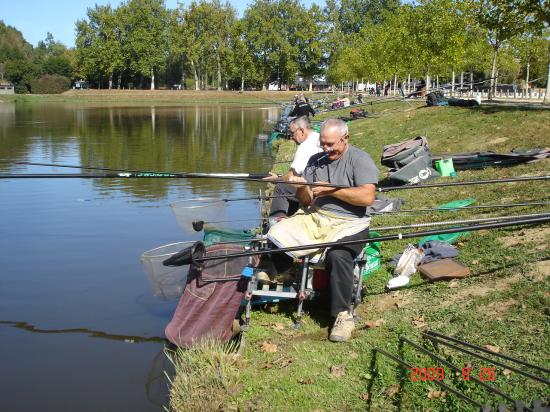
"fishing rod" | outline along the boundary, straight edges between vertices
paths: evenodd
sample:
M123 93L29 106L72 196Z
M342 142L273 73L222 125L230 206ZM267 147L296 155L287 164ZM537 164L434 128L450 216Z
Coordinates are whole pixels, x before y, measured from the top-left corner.
M384 187L379 187L378 190L380 192L385 192L397 190L403 190L425 188L443 187L462 186L472 185L493 184L527 181L546 180L550 179L550 175L544 175L542 176L523 176L515 178L491 179L487 180L467 181L460 182L442 183L423 184L417 185L392 186Z
M176 173L154 172L141 172L137 173L127 172L123 173L89 174L22 174L0 174L0 179L33 179L56 178L63 178L67 179L74 178L212 178L243 181L251 181L276 184L279 183L290 183L286 180L279 179L271 180L265 180L262 178L271 176L267 174L257 174L259 175L247 174L215 173ZM302 182L301 185L316 187L328 187L340 189L345 188L349 188L350 186L330 184L331 183L314 183Z
M250 181L273 183L288 183L288 181L280 179L268 180L263 180L271 175L266 173L262 174L236 173L206 173L184 172L179 173L151 171L143 171L128 169L119 169L113 168L73 165L63 165L52 163L20 162L13 162L15 164L72 168L91 170L99 170L117 172L121 173L93 174L0 174L0 179L23 178L213 178L233 180ZM348 188L349 186L326 183L303 183L304 185L318 187Z
M460 211L464 209L491 209L533 206L549 205L550 201L531 201L527 202L516 203L498 204L485 204L464 206L448 207L427 208L409 209L402 209L393 211L381 212L373 212L373 215L398 214L403 213L415 213L438 212L456 212Z
M540 217L510 221L488 223L476 225L462 226L433 230L405 233L401 233L383 236L372 237L356 240L329 242L289 247L266 250L250 251L220 256L204 257L205 249L202 242L197 242L192 246L177 253L164 261L163 264L167 266L180 266L212 260L226 259L249 256L255 256L272 253L279 253L313 249L317 249L340 246L352 245L373 242L389 241L443 234L448 234L462 232L476 231L522 225L540 224L550 222L550 215Z
M379 231L396 229L435 226L481 222L485 222L499 220L506 220L542 216L548 214L549 212L539 213L507 216L497 216L493 217L464 220L453 220L438 222L419 223L410 225L391 226L383 227L372 227L371 230ZM261 218L257 217L255 218L211 221L197 220L191 222L193 229L198 232L204 229L204 225L211 225L236 222L249 222L258 221L263 222L269 220L269 217L263 217ZM450 209L445 210L437 209L425 209L428 210L433 210L441 212L444 211L449 211ZM550 202L546 202L544 203L534 203L538 205L548 205ZM380 213L378 215L382 215L385 213ZM384 212L388 214L392 212Z
M266 174L228 173L180 173L132 170L73 165L63 165L47 163L21 162L15 162L15 164L21 164L45 166L61 167L122 172L122 173L99 175L101 174L0 174L0 179L13 178L119 178L215 178L235 180L255 181L273 183L289 183L288 181L280 179L272 180L264 180L264 178L272 175ZM422 188L444 187L504 183L537 180L545 180L550 179L549 175L543 176L526 176L515 178L498 179L442 183L396 186L379 187L377 191L382 192ZM313 183L301 182L300 185L329 187L338 188L350 188L350 186L324 183Z
M113 172L120 172L134 174L146 174L147 176L135 176L138 177L181 177L178 175L186 175L186 177L219 177L223 178L228 177L236 177L240 178L244 177L255 178L263 178L269 176L269 174L256 174L238 173L234 174L228 173L177 173L167 172L145 171L130 169L125 169L79 165L71 165L51 163L30 162L22 161L20 162L13 162L13 164L39 166L66 168L90 170L99 170ZM148 176L150 174L155 174L155 176Z

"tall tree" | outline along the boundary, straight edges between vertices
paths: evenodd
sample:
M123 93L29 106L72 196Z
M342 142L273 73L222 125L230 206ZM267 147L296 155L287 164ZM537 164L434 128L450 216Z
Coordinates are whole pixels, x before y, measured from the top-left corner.
M544 101L545 102L550 100L550 38L548 35L548 31L550 28L550 0L525 0L522 4L522 8L530 15L530 22L536 31L541 31L546 30L546 37L548 44L548 61L547 74L546 89Z
M324 40L324 35L322 28L324 16L322 10L316 5L312 5L309 10L303 10L301 18L301 25L296 33L297 47L299 51L297 58L300 72L303 76L309 80L309 91L312 91L313 81L314 76L319 75L324 72L323 59L327 50Z
M275 74L280 87L283 80L293 81L299 68L297 62L299 53L297 35L302 23L300 18L304 9L297 0L257 0L246 9L243 20L246 42L254 58L258 72L262 73L263 81L264 90L273 74Z
M166 64L167 52L167 39L168 13L165 6L164 0L130 0L121 7L121 15L126 35L125 40L127 44L130 62L130 69L133 71L151 79L150 90L155 89L155 72L163 68Z
M113 77L116 72L121 73L125 66L125 62L123 50L123 39L124 35L122 23L119 18L117 11L113 10L110 5L104 6L97 5L93 8L88 8L87 13L87 20L77 20L76 27L77 36L76 41L76 62L82 74L98 74L108 76L108 88L111 89L113 84ZM120 76L119 78L119 88L120 86Z
M491 85L489 98L493 97L496 90L497 62L498 53L505 42L526 31L529 23L528 14L523 7L523 0L472 0L473 4L472 9L479 26L485 29L487 39L493 50L493 55L491 69Z

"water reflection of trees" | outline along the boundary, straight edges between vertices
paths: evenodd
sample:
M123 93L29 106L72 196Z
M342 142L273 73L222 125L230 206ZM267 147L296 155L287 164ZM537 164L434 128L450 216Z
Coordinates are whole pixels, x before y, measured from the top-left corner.
M37 144L42 147L40 159L34 154L33 159L47 162L76 157L83 164L112 168L184 172L264 172L268 170L266 145L255 137L263 131L267 111L254 108L230 106L138 107L111 107L93 108L70 105L49 104L43 105L17 105L14 111L0 111L0 157L14 161L25 161L36 151ZM96 179L93 184L99 189L122 190L136 197L156 198L165 197L171 189L185 188L197 194L218 187L225 192L244 186L242 182L221 181L211 182L191 180L184 183L169 179ZM2 164L3 171L9 170L9 165Z

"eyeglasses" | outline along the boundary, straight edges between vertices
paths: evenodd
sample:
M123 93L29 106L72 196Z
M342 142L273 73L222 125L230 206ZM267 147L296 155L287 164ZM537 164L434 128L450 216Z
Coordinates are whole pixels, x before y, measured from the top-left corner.
M321 142L320 143L320 147L323 148L331 148L337 145L344 140L347 136L348 135L345 135L341 137L336 141L331 143Z

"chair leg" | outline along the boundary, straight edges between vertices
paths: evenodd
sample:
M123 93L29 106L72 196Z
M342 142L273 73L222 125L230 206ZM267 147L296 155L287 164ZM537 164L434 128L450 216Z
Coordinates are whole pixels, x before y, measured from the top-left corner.
M362 274L364 267L364 263L362 262L360 263L359 264L359 270L358 277L355 281L355 292L353 300L352 310L352 314L355 321L359 320L359 317L357 315L357 308L361 302L362 298Z
M309 258L307 255L303 260L301 270L301 278L299 287L298 298L298 305L295 325L295 329L300 327L303 310L303 303L305 299L305 292L307 281L307 275L309 267Z

